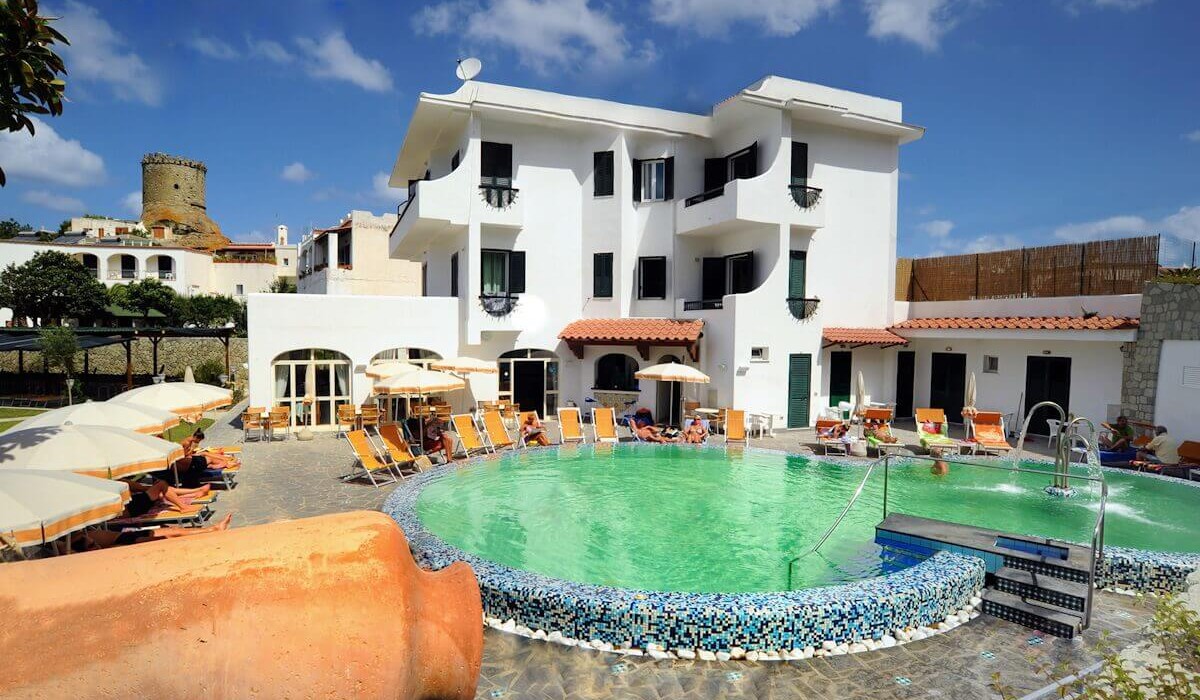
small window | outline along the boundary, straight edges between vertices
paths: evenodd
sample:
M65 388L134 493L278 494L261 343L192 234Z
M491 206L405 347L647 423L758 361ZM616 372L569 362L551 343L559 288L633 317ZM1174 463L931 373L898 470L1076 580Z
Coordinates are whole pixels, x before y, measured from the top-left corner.
M596 253L593 257L593 298L611 298L613 294L613 263L614 253Z
M481 142L481 178L484 185L507 187L511 186L513 173L512 158L512 144Z
M285 257L281 260L283 260L283 266L288 267L286 266L290 266L289 258Z
M487 297L505 297L525 293L525 253L521 251L514 251L490 249L483 249L481 253L481 295Z
M459 297L459 254L456 252L451 255L450 262L450 295L454 297Z
M614 195L614 151L609 151L594 152L594 170L593 174L594 184L594 196L598 197Z
M737 179L753 178L756 174L757 164L757 143L754 147L748 148L728 156L726 178L727 182Z
M661 159L640 161L641 181L641 201L662 201L666 199L666 159Z
M1200 367L1184 366L1182 369L1182 386L1189 388L1200 389Z
M639 299L666 299L666 256L657 257L645 257L639 258L638 280L639 284Z
M751 348L750 353L750 362L769 362L769 348L764 346L756 346Z
M999 369L999 358L996 356L991 356L985 355L983 358L983 373L998 373Z
M239 296L244 295L244 285L238 283L235 288L235 294Z

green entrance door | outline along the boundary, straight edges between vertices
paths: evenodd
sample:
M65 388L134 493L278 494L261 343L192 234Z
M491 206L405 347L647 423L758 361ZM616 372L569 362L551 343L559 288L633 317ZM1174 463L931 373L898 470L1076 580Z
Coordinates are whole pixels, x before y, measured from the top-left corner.
M787 427L792 428L808 427L810 422L811 373L812 359L811 354L790 354L789 359L788 404Z
M829 406L836 409L840 402L850 402L851 392L852 353L847 351L831 351L829 367Z

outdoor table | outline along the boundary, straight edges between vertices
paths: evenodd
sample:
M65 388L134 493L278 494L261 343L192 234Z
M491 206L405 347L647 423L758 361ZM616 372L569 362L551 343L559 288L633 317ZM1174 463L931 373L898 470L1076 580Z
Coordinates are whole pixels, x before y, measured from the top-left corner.
M752 429L757 428L758 435L760 438L764 436L763 427L763 422L766 422L766 435L770 437L775 437L774 430L775 414L764 412L752 412L747 415L752 420Z

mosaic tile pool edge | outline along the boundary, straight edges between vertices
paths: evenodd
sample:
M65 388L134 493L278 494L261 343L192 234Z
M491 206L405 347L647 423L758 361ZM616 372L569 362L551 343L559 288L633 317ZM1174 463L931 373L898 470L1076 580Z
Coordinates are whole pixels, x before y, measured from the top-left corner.
M982 560L944 552L919 565L889 575L841 585L780 593L702 594L643 591L570 582L497 564L453 547L425 529L415 514L415 503L425 485L461 469L504 456L487 456L438 468L415 477L396 488L383 507L401 526L420 565L437 570L461 559L475 569L487 615L535 629L558 632L573 639L605 641L618 647L644 648L653 643L665 647L727 651L735 646L747 650L776 650L819 646L826 641L845 643L881 638L897 629L932 626L963 607L983 585L984 567Z

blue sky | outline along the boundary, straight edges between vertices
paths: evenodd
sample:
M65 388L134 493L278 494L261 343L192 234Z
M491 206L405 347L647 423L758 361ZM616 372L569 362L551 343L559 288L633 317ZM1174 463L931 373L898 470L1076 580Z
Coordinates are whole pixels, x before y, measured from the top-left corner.
M1152 232L1200 240L1200 50L1196 43L1200 4L1191 0L718 0L452 0L440 2L196 2L57 0L42 5L62 17L62 29L75 44L67 50L69 103L63 116L44 123L36 138L0 134L0 162L9 174L9 186L0 191L0 215L50 227L81 210L129 217L137 212L140 155L152 150L182 154L207 162L209 213L234 240L265 239L279 222L297 231L333 223L349 209L392 210L403 194L386 189L382 173L389 172L418 92L452 92L454 59L473 54L484 60L483 80L699 112L769 72L901 100L907 121L928 127L925 139L902 149L899 231L902 256L971 251Z

